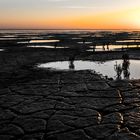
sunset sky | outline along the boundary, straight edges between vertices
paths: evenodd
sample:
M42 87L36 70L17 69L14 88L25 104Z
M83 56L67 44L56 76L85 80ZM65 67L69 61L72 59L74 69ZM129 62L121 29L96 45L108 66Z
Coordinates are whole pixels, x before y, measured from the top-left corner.
M140 0L0 0L0 28L3 29L9 28L14 29L51 29L140 29Z

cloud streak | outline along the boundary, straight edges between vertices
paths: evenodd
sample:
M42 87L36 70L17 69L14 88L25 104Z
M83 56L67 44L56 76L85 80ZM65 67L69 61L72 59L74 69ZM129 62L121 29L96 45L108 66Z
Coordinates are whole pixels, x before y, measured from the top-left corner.
M61 2L70 1L68 0L48 0L46 1L53 2Z
M83 6L65 6L60 8L69 9L92 9L96 7Z

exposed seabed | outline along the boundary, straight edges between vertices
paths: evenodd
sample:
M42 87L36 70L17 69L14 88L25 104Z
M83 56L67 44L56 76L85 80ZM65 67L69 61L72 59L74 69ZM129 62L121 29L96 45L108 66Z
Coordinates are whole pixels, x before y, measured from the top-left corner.
M120 51L94 52L88 52L83 49L79 49L79 43L77 48L70 43L69 48L63 48L61 49L57 48L60 44L52 44L57 45L55 49L47 48L37 48L27 47L27 43L18 44L19 39L14 41L1 41L0 47L7 50L0 52L0 113L0 140L12 139L17 140L37 139L42 140L60 140L65 139L72 140L76 139L91 140L124 140L124 138L128 140L132 139L136 140L140 139L140 121L139 117L140 107L139 109L140 103L139 93L140 87L140 80L123 80L119 79L115 80L101 77L101 76L88 70L70 71L56 71L37 68L36 66L43 63L59 61L69 61L74 55L76 60L104 61L109 60L121 59L123 54L126 53L124 50ZM137 47L128 49L126 54L129 54L130 59L140 59L140 49ZM69 44L68 39L64 44L60 43L66 46ZM46 45L52 45L50 42ZM61 38L53 38L57 40ZM57 36L56 34L51 36Z

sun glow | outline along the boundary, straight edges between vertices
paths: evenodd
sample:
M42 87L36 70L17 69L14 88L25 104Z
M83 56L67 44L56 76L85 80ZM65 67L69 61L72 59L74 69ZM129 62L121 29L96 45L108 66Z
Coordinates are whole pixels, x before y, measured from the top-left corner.
M136 27L134 28L140 28L140 7L139 9L135 9L131 11L128 15L128 22L131 24L133 24L131 25Z
M60 0L54 0L52 3L52 0L48 1L49 2L43 0L43 3L47 2L46 3L47 4L40 5L40 9L38 4L36 8L32 3L29 7L22 7L22 4L20 9L12 7L10 8L12 9L4 8L2 11L2 4L4 3L0 3L0 28L9 28L40 29L140 29L140 5L139 7L140 2L139 0L135 0L135 2L133 2L129 0L124 0L123 2L120 0L113 2L111 0L107 0L109 3L107 4L106 0L95 0L96 2L97 3L92 3L94 2L90 0L86 0L91 4L86 4L88 3L83 0L78 0L76 1L72 0L68 1ZM49 6L50 3L53 4ZM67 4L71 4L70 6ZM8 0L4 0L7 1L8 3ZM102 1L103 3L100 2ZM128 6L127 4L128 1Z

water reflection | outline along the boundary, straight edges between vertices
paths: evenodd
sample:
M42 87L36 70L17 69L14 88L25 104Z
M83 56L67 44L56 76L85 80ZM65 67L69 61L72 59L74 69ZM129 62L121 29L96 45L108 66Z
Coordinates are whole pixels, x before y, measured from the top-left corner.
M121 79L122 69L121 64L117 64L117 61L116 64L114 66L114 70L115 70L117 75L117 79Z
M0 51L4 51L4 49L0 49Z
M89 70L96 71L96 72L101 74L110 78L117 79L115 78L128 79L139 79L140 77L140 72L139 74L140 68L140 60L130 60L124 61L123 59L119 60L114 60L103 62L102 63L99 61L86 61L76 60L70 57L69 60L70 61L60 61L47 63L41 64L38 65L39 68L53 69L58 70ZM118 69L120 70L119 76L117 77L116 66L115 66L116 64L120 66L119 67Z
M140 40L139 40L133 39L135 40L120 40L115 42L120 42L118 43L122 42L124 43L135 42L139 42Z
M118 50L119 51L123 51L129 48L132 48L139 47L139 45L106 45L102 44L104 45L94 46L89 46L89 49L86 51L92 51L90 52L95 51L113 51ZM92 49L95 48L94 50Z
M124 79L129 79L130 75L130 71L129 67L130 67L129 55L125 53L124 55L123 53L122 60L123 60L122 64L117 64L117 61L116 64L114 66L114 70L115 70L117 75L117 79L122 79L122 72L123 74Z
M86 42L85 40L82 42L78 42L78 44L92 44L92 42Z
M59 42L61 40L33 40L29 41L29 43L46 43Z
M59 49L68 48L70 47L61 46L57 46L53 45L55 46L43 45L29 45L26 47L37 48L45 48L52 49L50 48L54 49L56 48Z

